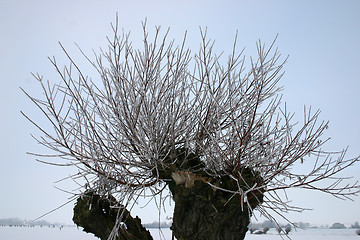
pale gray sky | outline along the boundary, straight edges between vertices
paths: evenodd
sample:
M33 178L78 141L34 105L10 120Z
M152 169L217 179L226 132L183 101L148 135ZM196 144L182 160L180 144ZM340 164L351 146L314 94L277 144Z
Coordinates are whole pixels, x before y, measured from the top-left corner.
M196 49L200 41L199 26L208 28L209 37L216 39L217 49L230 51L236 30L239 31L239 47L246 47L246 55L255 53L255 42L259 39L269 44L279 32L279 37L276 45L284 56L289 55L289 60L285 67L286 73L280 84L285 85L284 97L290 110L297 112L297 117L300 121L304 104L322 110L321 119L330 120L330 127L327 134L333 138L326 146L328 150L339 150L349 145L348 158L360 154L360 101L359 97L360 83L358 62L360 58L360 1L333 1L327 0L309 1L234 1L225 0L219 1L206 0L160 1L156 0L139 1L108 0L100 1L68 0L60 1L38 0L30 1L22 0L0 0L0 104L1 108L0 129L0 218L15 217L33 219L67 201L68 195L54 188L54 182L73 173L74 169L53 167L36 162L34 157L26 154L27 151L43 151L31 138L30 133L37 134L35 128L21 116L20 109L25 111L36 118L40 114L18 88L23 87L36 96L40 96L39 86L29 72L39 72L47 78L56 81L54 72L46 57L56 55L60 62L65 59L58 45L59 40L77 59L82 60L73 42L79 44L85 52L91 54L92 49L106 46L105 35L111 35L110 25L118 12L120 25L126 31L131 31L135 43L141 38L141 22L147 17L149 29L156 25L171 27L171 38L180 38L187 29L189 47ZM327 195L312 192L290 191L290 197L297 205L315 209L309 212L287 215L291 220L308 222L318 224L331 224L336 221L350 224L360 220L360 198L356 197L354 202L339 200ZM45 219L62 222L71 223L73 203L49 215ZM147 223L157 219L156 211L151 211L153 207L135 210ZM360 181L359 164L345 173ZM56 185L66 189L76 188L68 183ZM164 214L170 216L171 212Z

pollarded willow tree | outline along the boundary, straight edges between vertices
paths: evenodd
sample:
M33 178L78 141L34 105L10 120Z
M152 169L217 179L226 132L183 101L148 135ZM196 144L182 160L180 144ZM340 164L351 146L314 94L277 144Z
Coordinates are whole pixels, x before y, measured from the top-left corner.
M43 113L50 124L41 124L24 114L42 133L37 141L52 151L57 162L45 161L57 165L70 165L78 168L78 173L72 177L76 180L83 179L82 194L76 195L78 199L74 214L74 221L102 239L152 239L142 227L139 219L131 217L129 211L140 197L163 198L163 192L168 191L175 202L172 229L176 239L244 239L252 212L256 210L273 220L273 213L302 210L289 204L280 192L290 188L299 188L322 191L340 198L350 198L360 191L357 182L350 183L337 174L357 162L360 158L344 159L345 151L335 153L323 151L322 147L326 140L322 136L328 126L328 122L319 122L319 112L304 111L304 121L298 124L292 120L293 114L281 106L281 89L278 85L286 59L281 60L279 52L272 45L268 48L259 41L257 45L257 58L250 58L248 65L242 51L238 52L235 38L232 52L226 61L214 52L214 42L207 39L205 31L201 31L201 49L193 55L186 47L186 34L180 46L167 40L168 30L163 36L157 27L152 41L144 25L143 49L133 49L128 34L119 34L117 22L113 27L114 37L109 39L109 49L95 55L94 61L83 55L98 72L98 77L89 78L85 74L85 70L81 70L61 44L70 64L64 67L59 66L54 58L49 58L58 73L61 82L45 81L41 75L33 74L40 83L45 97L41 99L26 94ZM312 163L312 168L303 168L302 173L294 170L295 164ZM127 223L127 229L123 228L122 222Z

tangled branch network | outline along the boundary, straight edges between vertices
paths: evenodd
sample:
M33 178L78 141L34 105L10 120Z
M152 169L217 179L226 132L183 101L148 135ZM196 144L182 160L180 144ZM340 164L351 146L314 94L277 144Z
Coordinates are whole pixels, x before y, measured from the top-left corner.
M288 201L279 193L290 188L301 188L321 191L346 200L359 192L359 184L337 174L358 161L359 157L344 159L346 150L339 152L324 152L321 147L327 140L322 137L329 123L319 121L319 112L304 108L304 122L294 122L292 113L288 112L280 94L282 88L277 85L284 74L283 68L286 61L274 47L275 41L268 47L258 41L257 46L257 58L247 58L238 50L236 36L231 54L224 62L222 55L214 53L214 41L208 40L206 31L201 31L201 48L194 55L186 46L186 33L181 44L175 46L175 41L167 41L169 30L162 34L160 28L156 28L155 34L150 38L143 23L143 49L133 49L129 34L120 33L116 23L113 27L114 37L108 40L108 50L95 55L94 60L83 54L98 74L97 78L89 78L78 66L64 47L60 44L69 61L69 65L62 67L58 65L55 58L49 58L62 81L54 84L37 74L33 76L40 82L45 97L40 100L23 91L42 112L50 125L41 125L24 114L43 134L36 139L55 154L44 157L55 157L56 162L44 161L51 164L75 166L79 172L72 178L80 183L83 190L89 189L101 195L113 195L123 206L132 207L140 196L155 198L166 188L168 182L184 183L191 188L193 181L201 180L217 190L229 192L240 198L240 204L247 206L249 199L259 192L265 195L256 209L269 218L273 218L269 210L280 213L293 210L302 211L297 207L288 205ZM214 179L227 175L232 181L231 189L215 183ZM294 170L294 165L308 162L312 166L299 173ZM255 181L247 181L243 174L245 169L260 177ZM196 156L196 161L191 162L189 156ZM180 158L179 154L186 155Z

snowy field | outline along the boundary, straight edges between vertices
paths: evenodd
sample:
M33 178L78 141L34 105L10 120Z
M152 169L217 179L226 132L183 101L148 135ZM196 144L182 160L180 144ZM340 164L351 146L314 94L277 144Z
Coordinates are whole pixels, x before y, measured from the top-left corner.
M91 234L88 234L75 227L65 227L60 230L59 228L39 227L30 228L26 227L0 227L0 240L41 240L45 239L60 240L99 240ZM289 237L293 240L360 240L360 236L356 235L354 229L341 229L337 230L333 229L312 229L302 230L300 229L296 231L290 232ZM287 237L279 236L274 229L270 229L267 235L259 235L247 234L245 240L275 240L288 239ZM170 229L163 229L161 234L157 229L150 229L150 231L155 240L165 239L167 240L171 240L171 233Z

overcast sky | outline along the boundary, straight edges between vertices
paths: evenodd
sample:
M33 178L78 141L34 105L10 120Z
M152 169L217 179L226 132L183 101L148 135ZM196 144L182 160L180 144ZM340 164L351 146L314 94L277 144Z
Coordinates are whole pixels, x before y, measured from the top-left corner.
M1 112L0 125L0 218L16 217L33 219L65 203L69 195L56 189L54 185L71 191L75 186L68 183L55 184L54 182L73 173L74 169L49 166L37 162L34 157L25 153L43 151L29 135L39 133L20 113L21 109L35 118L40 114L19 89L23 87L35 96L41 96L40 87L30 72L38 72L48 79L57 82L54 71L46 57L56 55L60 62L66 63L57 41L60 41L76 59L82 60L74 43L78 43L87 54L106 46L106 35L111 35L110 23L114 21L117 12L119 17L119 25L126 31L131 31L134 43L141 38L141 22L147 18L149 29L156 25L160 25L165 28L171 27L170 37L178 39L188 30L188 43L190 47L198 47L200 43L199 26L208 28L209 37L216 39L216 48L230 52L236 30L239 31L239 48L246 47L245 51L246 55L253 55L256 49L255 43L259 39L269 44L279 34L276 45L284 56L290 55L285 67L286 73L280 84L285 87L283 99L288 103L288 109L297 113L296 117L301 121L303 105L322 110L321 119L330 120L330 129L325 133L333 139L326 145L326 150L340 150L349 145L348 158L360 154L360 101L359 97L360 85L359 73L360 45L360 1L319 1L267 1L189 0L175 1L137 0L99 1L65 0L61 1L37 0L32 1L20 0L0 0L0 108ZM360 220L360 198L356 197L354 202L340 200L320 193L297 191L291 191L289 197L298 205L315 210L298 214L287 215L291 220L322 224L331 224L335 222L350 224ZM73 202L44 218L50 221L71 223ZM135 213L140 215L146 223L157 220L156 212L151 205L145 209L137 208ZM359 164L344 173L360 181ZM171 210L163 216L172 216Z

